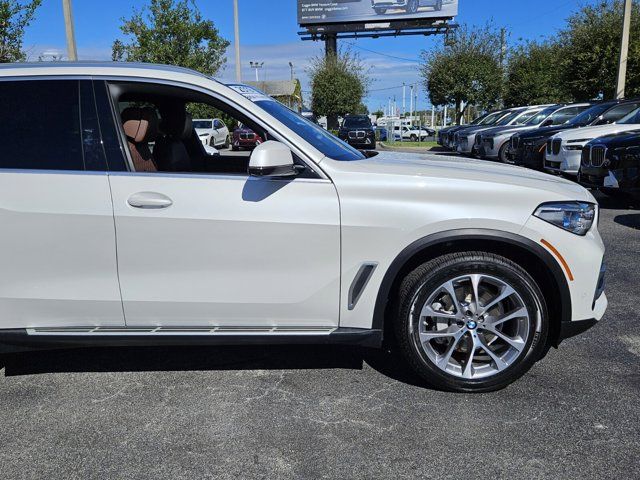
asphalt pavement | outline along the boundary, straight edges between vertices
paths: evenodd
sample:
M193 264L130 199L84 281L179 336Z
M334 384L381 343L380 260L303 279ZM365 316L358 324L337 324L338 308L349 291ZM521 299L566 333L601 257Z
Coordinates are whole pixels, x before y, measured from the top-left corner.
M460 395L431 390L414 377L393 355L351 348L307 347L88 349L8 355L0 360L4 373L0 378L0 479L129 479L191 478L398 479L429 478L440 479L561 479L640 478L640 317L638 303L640 280L640 210L631 209L623 202L602 198L603 211L600 228L607 245L609 311L600 325L554 350L526 376L502 392L480 395Z

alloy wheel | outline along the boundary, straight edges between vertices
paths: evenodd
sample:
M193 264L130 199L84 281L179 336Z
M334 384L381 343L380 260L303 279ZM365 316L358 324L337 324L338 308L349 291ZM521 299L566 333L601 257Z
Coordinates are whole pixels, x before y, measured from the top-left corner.
M446 373L463 379L472 380L491 377L510 367L524 352L531 330L531 319L521 295L508 283L496 277L482 274L469 274L449 280L433 291L429 293L425 302L423 295L417 295L411 307L410 324L414 342L435 366Z

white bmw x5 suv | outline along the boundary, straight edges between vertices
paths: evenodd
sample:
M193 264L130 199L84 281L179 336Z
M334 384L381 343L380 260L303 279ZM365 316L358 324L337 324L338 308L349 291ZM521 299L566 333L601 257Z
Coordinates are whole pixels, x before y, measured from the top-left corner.
M552 347L600 321L608 304L603 289L603 244L597 229L598 207L593 197L578 185L526 169L457 158L422 159L408 155L361 153L262 93L244 85L224 85L188 69L138 64L70 64L0 66L0 221L3 230L0 239L0 343L4 350L88 345L312 343L381 347L385 341L399 349L416 372L433 385L454 391L477 392L501 389L521 376ZM250 153L209 156L203 148L188 112L203 105L252 129L266 141Z

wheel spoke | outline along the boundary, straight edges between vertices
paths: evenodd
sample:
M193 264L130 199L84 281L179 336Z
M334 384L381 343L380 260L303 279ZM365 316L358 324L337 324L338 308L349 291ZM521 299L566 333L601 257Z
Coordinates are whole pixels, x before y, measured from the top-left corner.
M495 319L489 321L489 324L494 327L495 327L511 320L519 318L524 318L528 317L528 311L525 306L514 311L502 316Z
M448 281L450 282L445 283L442 288L449 294L456 309L456 314L463 315L463 311L457 297L454 286L453 281Z
M490 301L487 305L483 306L482 313L483 314L491 310L495 306L504 300L508 298L516 293L512 287L505 285L502 290L500 294Z
M472 335L472 343L468 358L467 358L463 372L462 376L465 378L473 378L473 361L475 357L475 353L478 346L478 341L476 335Z
M460 329L453 332L447 330L432 332L420 332L419 335L421 342L424 343L434 339L455 337L457 343L456 337L460 337L464 329Z
M475 308L474 313L479 312L480 308L480 303L479 286L482 279L482 276L478 274L474 274L469 276L472 284L473 294L473 303L475 304Z
M442 311L436 310L432 308L431 304L425 304L421 312L421 317L429 317L456 318L458 314Z
M452 356L456 349L459 342L463 335L462 331L456 334L453 338L453 340L450 344L446 352L440 356L438 358L436 362L438 367L446 371L447 367Z
M479 341L483 350L491 357L498 371L501 371L508 367L508 364L505 362L493 352L488 344L481 338L479 338Z
M495 335L515 349L520 353L524 348L524 343L522 340L509 337L500 331L494 328L488 328L486 330Z

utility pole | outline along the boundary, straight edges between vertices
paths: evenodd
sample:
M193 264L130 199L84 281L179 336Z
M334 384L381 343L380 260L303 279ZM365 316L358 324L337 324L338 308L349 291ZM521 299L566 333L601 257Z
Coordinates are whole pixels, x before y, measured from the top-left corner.
M70 61L78 61L77 50L75 37L73 17L72 11L71 0L63 0L63 4L65 27L66 31L67 47L68 51L67 53Z
M289 62L289 64L291 72L291 79L293 82L294 78L294 66L292 62Z
M402 94L402 116L405 116L406 118L406 85L403 81Z
M233 0L234 18L235 47L235 58L236 76L236 80L238 83L242 82L242 70L240 48L240 40L239 17L238 0Z
M626 79L628 59L629 42L632 7L632 0L625 0L624 15L621 48L618 73L616 97L618 99L622 99L625 97Z

